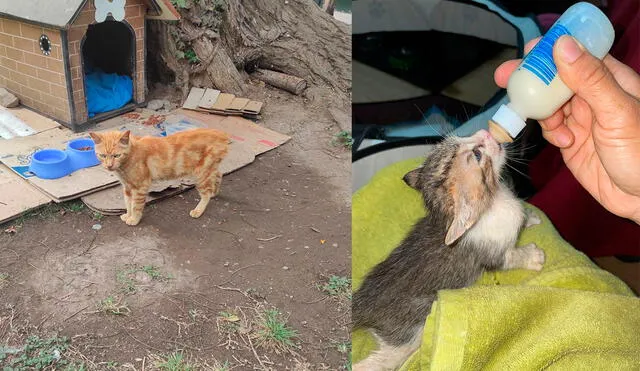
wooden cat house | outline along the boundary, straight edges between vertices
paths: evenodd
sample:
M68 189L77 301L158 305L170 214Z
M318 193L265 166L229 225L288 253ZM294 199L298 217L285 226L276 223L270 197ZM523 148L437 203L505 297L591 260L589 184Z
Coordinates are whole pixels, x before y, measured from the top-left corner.
M0 0L0 85L19 97L23 105L52 118L75 131L90 121L99 121L133 109L146 100L146 83L145 60L147 54L145 38L147 31L145 19L174 21L179 19L179 15L169 0L56 0L36 1Z

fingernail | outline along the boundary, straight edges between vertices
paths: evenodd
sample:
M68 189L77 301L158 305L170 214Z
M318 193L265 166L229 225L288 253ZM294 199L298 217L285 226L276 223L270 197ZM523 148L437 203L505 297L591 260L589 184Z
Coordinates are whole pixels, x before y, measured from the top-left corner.
M568 63L573 63L583 52L583 50L573 38L565 35L558 39L557 43L560 50L560 55L563 60Z

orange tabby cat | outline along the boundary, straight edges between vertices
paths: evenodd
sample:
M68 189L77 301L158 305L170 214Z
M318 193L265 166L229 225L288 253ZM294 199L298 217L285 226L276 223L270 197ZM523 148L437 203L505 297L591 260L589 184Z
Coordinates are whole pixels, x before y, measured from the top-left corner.
M123 185L127 213L120 218L129 225L137 225L141 219L147 195L152 181L193 177L200 196L199 204L189 213L194 219L201 216L210 200L219 192L222 178L218 166L228 151L229 137L225 133L211 129L196 129L176 133L165 137L139 137L131 135L129 131L120 132L116 131L99 133L95 132L89 133L95 144L95 150L99 160L106 169L115 172Z

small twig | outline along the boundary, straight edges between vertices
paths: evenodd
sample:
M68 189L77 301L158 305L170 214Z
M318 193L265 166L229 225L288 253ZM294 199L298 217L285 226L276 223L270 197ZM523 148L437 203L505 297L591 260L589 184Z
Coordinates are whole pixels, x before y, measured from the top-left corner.
M263 370L267 368L266 367L263 362L258 355L252 342L250 336L247 336L248 342L253 353L255 357L258 361Z
M319 231L318 229L314 227L310 227L311 230L317 233L320 233L320 229Z
M260 263L254 263L256 264L252 264L239 268L232 272L227 280L227 281L221 283L216 286L221 286L225 284L230 282L232 277L237 273L242 270L255 266L261 266L264 264Z
M266 242L274 240L278 238L282 237L282 235L278 235L268 238L256 238L256 240Z
M72 318L81 312L89 307L88 305L83 308L77 311L68 317L63 320L63 322L65 322L70 319Z
M324 296L316 300L308 302L301 302L299 303L306 304L314 304L322 301L327 299L327 296Z

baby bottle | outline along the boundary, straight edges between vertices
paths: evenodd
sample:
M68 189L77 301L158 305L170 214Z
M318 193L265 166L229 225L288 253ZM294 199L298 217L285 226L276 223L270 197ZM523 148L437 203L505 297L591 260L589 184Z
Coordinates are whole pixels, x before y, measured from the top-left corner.
M507 86L507 92L509 99L509 103L500 107L489 122L489 129L493 136L500 142L511 142L524 129L526 118L541 120L548 118L575 94L563 83L557 73L557 68L553 59L553 46L559 37L563 35L570 35L583 45L586 50L599 59L603 59L610 49L614 40L614 29L607 17L595 6L586 2L580 2L567 9L537 44L525 57L509 79Z

